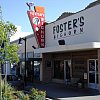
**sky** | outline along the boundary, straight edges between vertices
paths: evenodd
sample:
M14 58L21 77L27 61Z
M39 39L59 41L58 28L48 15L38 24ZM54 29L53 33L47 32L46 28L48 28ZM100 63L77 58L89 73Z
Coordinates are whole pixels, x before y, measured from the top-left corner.
M41 6L45 7L45 14L46 22L52 22L56 20L63 12L77 12L83 9L88 5L90 5L88 4L97 0L0 0L0 4L2 9L2 14L3 18L5 21L9 21L15 25L21 26L22 27L22 31L25 32L33 32L29 19L27 14L28 6L25 4L28 2L34 2L34 6Z

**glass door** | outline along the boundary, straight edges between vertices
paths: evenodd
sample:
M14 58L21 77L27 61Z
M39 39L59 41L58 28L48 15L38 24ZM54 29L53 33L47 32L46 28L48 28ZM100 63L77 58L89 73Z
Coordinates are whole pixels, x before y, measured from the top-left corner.
M98 89L98 60L96 59L90 59L88 62L88 72L89 70L88 75L88 82L89 88Z
M64 60L64 79L66 84L68 84L70 82L71 74L71 60Z
M54 63L54 79L57 79L64 80L64 61L62 60L55 60Z

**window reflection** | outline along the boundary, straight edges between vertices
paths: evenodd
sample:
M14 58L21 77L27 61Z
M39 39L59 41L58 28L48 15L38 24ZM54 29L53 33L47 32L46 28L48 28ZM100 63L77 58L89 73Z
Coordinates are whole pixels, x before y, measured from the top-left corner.
M90 61L89 64L89 71L95 71L95 62L94 61Z

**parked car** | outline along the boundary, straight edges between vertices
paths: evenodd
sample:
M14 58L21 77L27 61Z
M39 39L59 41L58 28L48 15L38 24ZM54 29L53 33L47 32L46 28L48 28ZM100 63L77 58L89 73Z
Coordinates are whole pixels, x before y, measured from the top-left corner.
M7 82L12 86L18 90L24 89L24 81L19 79L16 75L7 75ZM1 75L3 80L4 80L5 75Z

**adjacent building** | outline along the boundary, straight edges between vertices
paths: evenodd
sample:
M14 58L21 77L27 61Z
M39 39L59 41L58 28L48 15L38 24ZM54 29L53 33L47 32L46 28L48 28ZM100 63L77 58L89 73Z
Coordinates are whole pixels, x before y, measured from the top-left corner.
M21 42L21 46L19 43L19 38L26 38L26 63L27 71L26 69L27 75L27 81L33 81L33 77L37 79L37 80L41 80L40 76L38 75L42 74L40 72L40 64L42 57L40 54L41 53L36 54L34 53L34 49L38 47L36 40L33 33L31 32L22 32L21 30L21 26L16 26L17 28L17 32L10 38L10 42L13 43L17 43L19 46L18 54L20 61L18 64L11 64L8 62L7 61L6 68L6 72L8 75L11 74L17 75L18 77L22 77L24 80L25 70L25 42L23 39ZM4 74L4 69L5 71L4 67L5 68L3 64L2 66L2 74Z
M11 43L17 43L19 46L18 54L20 61L17 65L11 65L11 63L9 67L10 71L10 72L8 73L13 74L19 75L18 76L23 78L24 80L25 72L25 41L23 39L26 38L26 75L27 73L26 77L27 81L28 81L32 82L33 80L33 76L34 78L34 79L39 80L41 80L41 77L38 75L42 74L40 72L40 65L41 67L40 63L41 64L40 62L42 61L42 57L40 53L34 53L34 49L38 47L38 45L35 38L34 34L29 32L25 32L17 31L17 33L12 37L11 38ZM19 40L20 38L24 38L22 39L21 44L19 44Z

